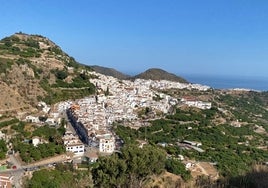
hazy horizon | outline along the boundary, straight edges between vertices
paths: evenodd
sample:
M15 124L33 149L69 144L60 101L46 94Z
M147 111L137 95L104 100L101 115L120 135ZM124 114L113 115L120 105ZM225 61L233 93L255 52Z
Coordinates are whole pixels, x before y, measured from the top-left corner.
M188 82L198 84L206 85L216 89L232 89L236 88L247 89L251 89L261 91L268 91L268 76L264 76L254 75L250 76L232 75L223 75L209 74L211 75L205 74L190 74L178 73L170 72L187 80ZM132 76L134 76L142 72L121 72L123 73ZM156 68L158 67L153 67Z
M149 67L146 69L141 70L139 71L123 70L117 69L113 67L110 66L105 68L110 68L115 69L115 70L127 75L131 76L135 76L148 70L154 68L161 69L168 72L169 73L174 74L178 76L185 77L220 77L231 78L254 79L256 80L260 79L268 79L268 75L247 75L223 74L211 74L193 73L189 73L177 72L176 70L170 71L166 70L165 68L155 67ZM89 65L92 66L98 66L105 67L104 65Z

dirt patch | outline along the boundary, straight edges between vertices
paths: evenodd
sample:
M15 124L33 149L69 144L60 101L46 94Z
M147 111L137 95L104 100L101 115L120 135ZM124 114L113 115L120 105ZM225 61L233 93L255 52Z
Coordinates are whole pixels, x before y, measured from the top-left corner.
M199 162L195 163L190 169L191 171L191 175L194 177L192 178L198 178L196 177L204 175L209 177L213 180L215 180L219 178L219 175L217 169L211 164L207 162Z
M145 186L143 187L146 188L156 188L154 187L161 188L172 188L181 187L181 188L185 187L185 184L181 177L177 175L167 172L164 173L158 176L152 176L150 180L147 181Z

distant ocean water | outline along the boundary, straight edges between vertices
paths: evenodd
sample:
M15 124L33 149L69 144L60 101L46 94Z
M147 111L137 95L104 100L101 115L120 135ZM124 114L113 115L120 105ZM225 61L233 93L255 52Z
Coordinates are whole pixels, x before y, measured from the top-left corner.
M196 83L209 86L216 89L227 89L240 88L256 90L261 91L268 91L268 76L267 78L263 77L248 77L228 76L216 76L196 75L185 75L181 77L183 77L188 81L192 83Z

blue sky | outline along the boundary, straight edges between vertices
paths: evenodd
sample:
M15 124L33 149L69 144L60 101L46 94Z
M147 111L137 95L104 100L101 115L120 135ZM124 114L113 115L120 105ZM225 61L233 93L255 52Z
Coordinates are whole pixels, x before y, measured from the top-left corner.
M0 21L1 25L0 39L20 31L30 34L40 34L49 38L57 44L65 51L81 63L85 64L112 67L126 73L137 73L152 67L162 68L170 72L182 75L196 74L207 75L265 76L268 69L268 1L264 0L76 0L46 0L42 1L36 0L7 0L1 2L0 10L1 14Z

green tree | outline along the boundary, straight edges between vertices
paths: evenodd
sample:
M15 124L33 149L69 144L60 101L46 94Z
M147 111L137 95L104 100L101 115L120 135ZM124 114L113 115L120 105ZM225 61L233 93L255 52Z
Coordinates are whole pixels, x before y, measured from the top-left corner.
M165 158L165 152L155 147L148 145L143 148L139 148L136 146L131 146L122 150L122 154L125 159L128 166L127 170L129 179L129 184L135 187L141 187L145 180L150 176L154 174L159 174L164 170Z
M22 187L31 188L63 188L76 187L80 188L85 187L92 187L92 180L89 172L87 171L78 171L73 169L71 164L57 164L54 170L50 169L44 169L37 171L34 172L32 178L26 182L24 186Z
M144 148L140 148L136 146L132 145L124 148L120 154L113 154L112 156L100 158L96 166L92 169L93 179L96 186L101 187L142 187L143 183L153 174L160 174L164 169L165 159L165 155L164 151L152 146L145 146Z
M35 147L31 147L29 151L32 158L36 161L37 161L41 159L41 154L40 150Z
M117 154L115 154L109 157L101 157L98 162L97 167L94 168L92 172L94 183L97 187L122 187L126 184L127 180L126 172L127 168L127 166L124 160L119 158Z
M191 177L190 172L186 170L184 164L183 164L179 161L175 159L167 159L165 163L165 167L167 171L174 174L179 175L185 180L189 180Z
M4 159L7 151L8 150L6 145L5 141L1 139L0 142L0 159Z
M63 70L58 70L58 68L55 72L55 76L60 80L61 80L65 79L68 75L68 73L67 72Z

